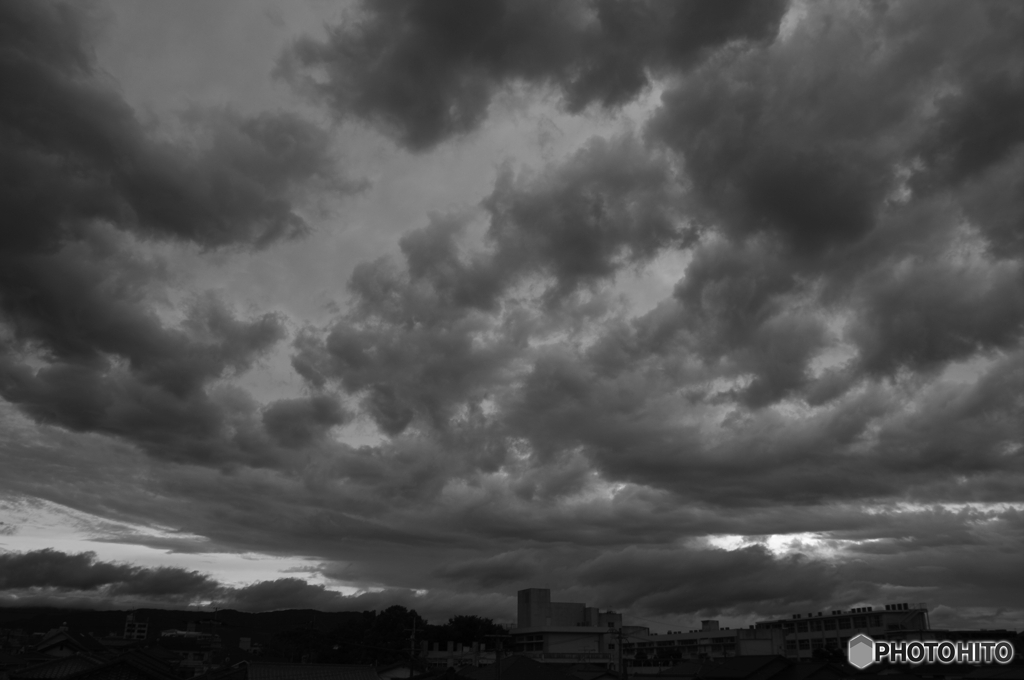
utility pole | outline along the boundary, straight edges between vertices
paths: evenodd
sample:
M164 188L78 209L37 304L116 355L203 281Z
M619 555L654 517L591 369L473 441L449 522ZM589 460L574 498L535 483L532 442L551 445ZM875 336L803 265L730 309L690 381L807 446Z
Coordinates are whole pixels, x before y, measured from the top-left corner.
M501 678L501 658L503 650L503 640L511 637L510 635L504 634L500 635L496 634L491 634L483 636L486 638L496 638L495 669L495 678Z
M416 637L416 628L417 620L414 615L413 626L411 629L405 629L411 632L410 637L409 672L408 677L413 678L413 671Z
M624 680L628 679L628 672L623 655L623 643L625 636L621 627L617 631L617 639L618 665L621 676Z

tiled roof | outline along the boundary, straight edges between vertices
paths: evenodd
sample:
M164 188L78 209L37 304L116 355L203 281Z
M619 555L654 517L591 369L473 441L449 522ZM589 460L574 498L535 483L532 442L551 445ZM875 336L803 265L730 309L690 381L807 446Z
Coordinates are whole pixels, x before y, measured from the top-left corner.
M103 663L103 661L87 655L76 655L54 659L9 672L8 676L14 680L24 678L53 679L60 679L97 666Z
M105 653L109 650L99 641L89 635L85 635L66 630L57 629L50 631L34 648L40 652L61 644L81 652L94 653Z
M132 651L91 669L87 669L61 680L177 680L177 676L164 664L156 659L140 651Z
M380 680L373 666L363 665L319 664L300 664L257 662L248 662L248 680Z
M52 660L52 656L47 655L36 652L30 652L23 654L0 654L0 673L5 669L9 670L38 664Z

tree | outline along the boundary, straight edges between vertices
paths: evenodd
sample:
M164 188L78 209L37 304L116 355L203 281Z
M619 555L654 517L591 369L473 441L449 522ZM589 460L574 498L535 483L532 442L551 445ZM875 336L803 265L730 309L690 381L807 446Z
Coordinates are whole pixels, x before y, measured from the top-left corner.
M506 632L500 625L494 623L492 619L469 615L459 615L449 619L447 623L438 627L432 632L439 637L438 642L444 643L451 641L466 645L476 642L483 643L487 642L486 635L500 635Z

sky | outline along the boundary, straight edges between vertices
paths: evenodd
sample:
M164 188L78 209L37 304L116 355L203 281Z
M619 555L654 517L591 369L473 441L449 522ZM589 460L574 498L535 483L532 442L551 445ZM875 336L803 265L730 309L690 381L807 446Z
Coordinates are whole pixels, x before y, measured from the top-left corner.
M735 627L773 616L899 602L926 603L934 628L1024 628L1024 142L1024 5L1018 2L763 0L438 2L281 0L44 2L7 0L0 12L0 606L382 609L399 603L438 623L462 613L513 623L518 588L550 587L553 598L623 612L626 624L685 630L710 617Z

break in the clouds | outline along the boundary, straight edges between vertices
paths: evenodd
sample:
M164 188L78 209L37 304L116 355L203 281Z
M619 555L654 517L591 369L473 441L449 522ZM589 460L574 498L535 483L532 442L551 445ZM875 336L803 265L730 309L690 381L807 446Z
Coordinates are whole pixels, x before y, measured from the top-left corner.
M93 6L19 2L4 5L0 48L3 240L0 249L0 443L5 497L59 503L96 519L92 529L39 546L40 529L2 525L3 602L213 603L240 608L378 609L398 603L437 618L465 612L511 620L516 588L544 585L572 599L679 626L711 614L742 625L763 616L891 601L928 601L936 625L1020 627L1024 621L1021 538L1024 472L1024 13L1016 2L739 3L356 3L312 21L307 8L277 2L266 27L275 51L199 31L192 47L203 55L238 49L217 91L262 77L274 106L210 97L209 75L186 68L178 48L126 51L134 31L162 31L114 0ZM272 578L226 567L240 553L302 561ZM181 90L140 105L154 86L118 64L129 53ZM188 5L166 19L193 23L212 8ZM169 550L166 564L151 564L152 550Z

